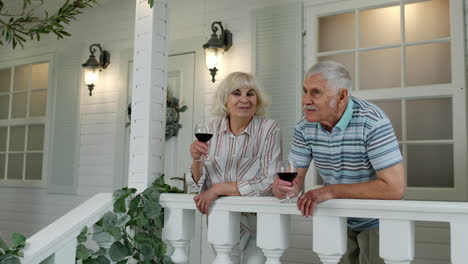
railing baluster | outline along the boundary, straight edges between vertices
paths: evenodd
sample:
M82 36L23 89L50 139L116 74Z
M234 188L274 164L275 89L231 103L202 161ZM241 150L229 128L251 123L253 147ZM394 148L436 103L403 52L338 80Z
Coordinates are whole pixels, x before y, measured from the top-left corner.
M230 257L230 254L234 246L239 242L240 232L240 212L218 211L212 210L208 218L208 241L212 244L215 249L216 253L216 257L212 264L231 264L233 263Z
M415 232L414 221L406 220L400 220L380 219L379 247L380 257L384 260L386 264L410 264L414 258L415 244Z
M468 217L461 217L457 219L450 222L451 246L451 264L459 264L466 263L468 258L468 251L466 247L468 235Z
M264 213L257 213L257 244L262 250L267 260L264 264L280 264L280 258L287 247L289 242L288 238L290 218L289 215L274 214Z
M77 242L76 238L72 238L72 239L65 243L65 245L58 250L54 255L53 259L53 263L59 264L60 263L66 264L67 263L75 263L76 252Z
M92 233L92 239L96 242L98 246L107 249L105 250L109 250L112 245L115 241L114 237L108 233L104 231L103 227L97 225L93 225L90 229L93 230L89 233Z
M346 221L346 217L322 216L313 216L313 249L319 256L321 260L324 264L337 264L340 260L342 256L346 251L347 246L346 241L347 243L346 227L347 229Z
M183 264L188 262L188 248L189 242L194 236L195 215L195 211L191 209L169 208L165 208L163 236L170 244L174 249L174 250L171 256L172 261L177 264Z

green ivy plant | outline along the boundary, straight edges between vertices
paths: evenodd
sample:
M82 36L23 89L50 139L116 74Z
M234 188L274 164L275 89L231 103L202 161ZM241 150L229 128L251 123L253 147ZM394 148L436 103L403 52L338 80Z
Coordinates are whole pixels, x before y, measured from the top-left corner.
M101 230L111 235L114 241L109 250L101 247L97 250L93 250L87 247L86 243L90 234L88 228L84 227L82 231L77 238L78 244L76 250L76 263L80 264L110 264L112 260L118 264L134 263L143 264L173 264L172 260L166 255L166 245L162 240L162 231L164 219L164 211L159 202L159 197L161 193L183 193L183 191L164 183L164 174L161 177L154 181L152 185L141 193L136 194L136 189L132 188L123 188L114 192L114 198L113 211L108 212L96 223L97 229ZM24 255L21 251L25 246L26 242L26 238L17 232L12 235L12 245L10 246L0 238L0 264L21 264L20 258Z
M114 200L113 211L107 212L101 220L96 223L99 229L111 235L114 241L109 250L103 248L93 251L84 244L88 240L89 232L86 226L77 238L78 242L76 258L78 263L87 264L110 264L112 260L118 264L132 263L145 264L173 264L172 260L166 254L166 245L162 240L162 231L164 219L164 212L159 203L159 199L160 193L182 193L183 191L164 183L164 177L162 176L148 188L139 194L136 194L136 189L132 188L123 188L114 192Z
M38 9L43 5L45 0L5 0L10 3L17 3L7 6L16 10L7 10L4 0L0 0L0 45L11 44L14 50L19 44L22 48L27 39L40 41L41 35L52 33L56 35L58 40L71 35L65 28L65 25L69 25L72 20L76 20L76 16L82 13L84 9L93 7L98 4L98 0L65 0L64 4L54 13L49 14L46 10L42 15L38 13ZM151 8L154 4L154 0L147 0Z
M168 87L167 91L166 104L167 102L166 113L166 123L165 132L166 140L174 136L177 136L178 132L182 126L179 122L180 117L180 113L186 111L188 107L185 105L179 106L179 99L173 96L171 89Z
M21 264L20 259L23 255L24 254L20 251L25 247L26 239L22 234L17 233L13 233L12 236L12 245L10 246L3 240L0 237L0 263L3 264Z

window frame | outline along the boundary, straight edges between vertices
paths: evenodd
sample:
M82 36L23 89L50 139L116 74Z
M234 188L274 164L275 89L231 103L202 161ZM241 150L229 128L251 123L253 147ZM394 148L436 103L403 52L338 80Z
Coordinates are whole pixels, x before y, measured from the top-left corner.
M451 83L430 85L412 86L405 86L403 77L401 81L403 85L399 88L393 88L370 90L353 90L351 94L365 100L381 101L388 100L402 100L402 126L404 131L406 127L406 100L417 99L424 99L448 97L452 98L453 140L430 140L430 143L453 143L454 159L454 188L408 187L405 195L406 199L425 200L451 200L464 201L468 199L467 161L466 92L465 59L464 18L462 1L449 0L450 10L450 37L442 39L442 41L449 39L451 51ZM339 1L328 2L313 0L304 2L305 29L307 33L304 41L305 49L305 70L318 61L318 21L319 17L351 12L376 8L398 5L403 5L417 1L384 0L371 2L363 0ZM412 142L404 138L398 143L409 144L424 144L424 141ZM401 42L397 45L384 45L402 48L414 45ZM356 76L359 76L359 60L355 58ZM403 76L405 60L401 60L401 71ZM312 184L317 182L315 173L311 172L313 177ZM407 158L405 146L403 153L405 164ZM360 32L356 31L354 36L357 40ZM355 52L363 49L355 47ZM371 48L365 48L362 50L376 50ZM418 41L418 45L427 41ZM406 34L403 29L400 34ZM430 42L437 44L437 40ZM404 22L404 17L399 18ZM405 11L400 9L401 14ZM357 15L354 20L358 20ZM400 26L404 28L404 23ZM405 175L407 169L405 165Z
M41 180L5 180L4 178L0 179L0 187L13 187L36 188L46 189L48 186L47 182L49 171L51 144L50 144L52 137L51 133L53 130L53 111L55 102L53 101L55 88L56 87L55 80L54 59L54 55L50 53L50 54L35 56L30 56L30 57L0 62L0 69L10 68L12 69L11 76L14 76L14 68L18 66L44 63L48 63L48 82L47 95L46 112L45 116L29 118L20 120L16 119L0 120L0 126L8 126L25 125L25 126L37 124L44 124L44 135L42 169L42 175ZM9 111L12 107L12 97L10 97L10 106ZM10 140L7 133L7 142ZM11 84L9 85L13 85L14 78ZM10 96L12 93L10 89Z

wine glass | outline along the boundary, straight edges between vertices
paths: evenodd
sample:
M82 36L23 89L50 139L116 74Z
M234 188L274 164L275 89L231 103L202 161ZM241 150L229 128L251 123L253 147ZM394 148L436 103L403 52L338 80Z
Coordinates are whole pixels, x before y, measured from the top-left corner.
M285 160L280 162L279 167L277 173L280 179L284 181L292 182L296 177L298 173L297 168L294 163L288 160ZM290 198L288 193L285 199L280 202L282 202L286 201L288 203L290 202Z
M198 122L195 127L195 136L199 142L207 142L212 138L213 134L212 130L211 132L211 127L205 122ZM204 160L209 160L209 158L207 155L205 158L204 154L201 159Z

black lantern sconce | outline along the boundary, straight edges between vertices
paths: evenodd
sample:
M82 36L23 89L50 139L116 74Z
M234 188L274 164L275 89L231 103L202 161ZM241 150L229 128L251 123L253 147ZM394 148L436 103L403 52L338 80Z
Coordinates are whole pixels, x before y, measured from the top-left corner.
M107 51L102 49L100 44L92 44L89 49L91 54L86 62L82 66L84 69L84 75L85 83L88 87L89 91L89 95L92 96L92 92L99 77L99 72L103 69L107 68L110 63L110 53ZM95 58L94 54L97 50L98 49L100 53L99 58L99 63Z
M206 65L209 70L212 77L212 82L215 83L215 76L221 64L222 58L223 53L229 49L232 45L232 33L228 30L223 28L222 22L216 21L211 24L211 29L213 32L208 42L203 45L205 51L206 59ZM219 36L219 38L217 32L219 29L221 31Z

